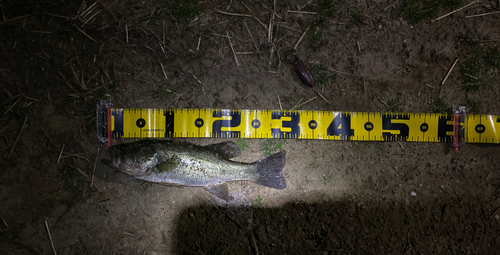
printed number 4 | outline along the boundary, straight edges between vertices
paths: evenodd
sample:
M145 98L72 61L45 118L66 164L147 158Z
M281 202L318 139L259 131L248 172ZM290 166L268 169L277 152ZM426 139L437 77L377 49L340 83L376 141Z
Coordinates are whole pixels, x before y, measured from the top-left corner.
M342 140L349 140L349 136L350 137L354 135L354 131L351 127L351 116L347 114L339 114L335 116L333 120L330 124L327 129L327 135L330 136L340 136L341 141Z

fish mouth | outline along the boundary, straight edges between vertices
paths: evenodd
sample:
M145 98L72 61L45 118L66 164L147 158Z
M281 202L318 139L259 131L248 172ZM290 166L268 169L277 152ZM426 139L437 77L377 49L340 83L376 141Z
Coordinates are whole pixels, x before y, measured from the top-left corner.
M121 160L119 158L111 157L109 158L111 159L102 159L101 162L105 165L112 168L119 169L120 169Z
M149 174L154 167L159 162L158 156L155 152L153 155L147 156L142 155L139 152L135 153L125 153L120 150L116 148L111 148L109 151L109 160L102 160L103 163L119 171L135 177L141 176Z
M158 161L156 157L152 157L147 163L142 162L135 162L127 164L121 164L121 162L119 158L117 160L119 168L117 168L126 173L135 177L140 176L148 175L157 163Z

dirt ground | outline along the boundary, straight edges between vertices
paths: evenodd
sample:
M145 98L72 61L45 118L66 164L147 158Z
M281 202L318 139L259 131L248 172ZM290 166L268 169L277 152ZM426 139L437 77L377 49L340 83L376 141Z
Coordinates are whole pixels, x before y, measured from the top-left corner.
M201 1L189 0L157 1L113 0L89 1L2 0L0 23L0 133L3 141L0 145L0 254L73 254L495 254L500 248L500 146L467 144L456 154L447 143L373 142L298 140L278 140L288 155L284 172L288 188L276 190L250 183L234 182L229 185L231 194L249 207L228 207L221 204L202 188L170 187L141 182L104 166L99 160L107 156L107 146L96 139L95 107L98 100L111 99L114 107L145 108L301 109L308 110L382 112L444 112L452 106L465 105L473 112L484 114L500 114L500 52L499 1L442 1L432 14L427 12L434 1L401 0L335 1L298 0L278 1ZM285 58L294 46L297 54L316 76L315 89L303 85ZM266 139L231 140L247 146L236 161L251 162L264 157L262 147ZM204 145L224 141L220 139L188 139L194 143ZM440 19L435 19L470 3L467 7Z

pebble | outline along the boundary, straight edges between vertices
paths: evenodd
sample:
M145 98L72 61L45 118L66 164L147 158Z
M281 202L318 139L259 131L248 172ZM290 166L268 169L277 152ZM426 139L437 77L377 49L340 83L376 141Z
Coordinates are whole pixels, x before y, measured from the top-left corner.
M411 194L412 196L416 196L417 195L416 192L412 191Z

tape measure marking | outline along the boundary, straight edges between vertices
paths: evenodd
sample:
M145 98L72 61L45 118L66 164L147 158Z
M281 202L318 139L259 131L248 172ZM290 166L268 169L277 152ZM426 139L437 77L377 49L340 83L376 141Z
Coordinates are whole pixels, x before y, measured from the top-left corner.
M500 130L500 117L492 115L467 115L467 118L459 118L457 124L454 120L454 115L426 113L393 113L359 112L313 111L257 110L209 109L133 109L111 108L108 117L109 123L106 130L98 129L102 137L125 138L160 138L167 137L190 138L212 137L221 138L275 138L298 139L346 140L359 141L401 141L424 142L452 142L454 135L454 124L461 131L460 140L469 143L500 143L500 138L496 130Z

